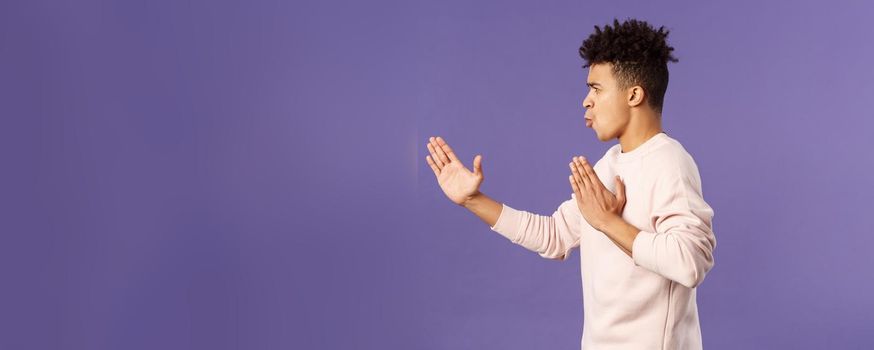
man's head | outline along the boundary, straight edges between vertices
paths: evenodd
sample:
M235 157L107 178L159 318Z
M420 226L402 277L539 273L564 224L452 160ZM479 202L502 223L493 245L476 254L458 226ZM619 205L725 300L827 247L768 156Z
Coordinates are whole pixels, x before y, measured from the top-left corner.
M591 126L596 132L599 139L604 141L618 137L625 132L634 117L660 117L669 76L667 66L668 61L679 62L672 55L673 48L667 45L666 38L669 32L662 27L656 30L648 23L630 18L622 23L614 19L614 26L606 25L603 30L596 25L595 32L584 41L579 49L580 56L587 62L582 68L589 68L587 83L590 89L583 102L586 112L587 126Z

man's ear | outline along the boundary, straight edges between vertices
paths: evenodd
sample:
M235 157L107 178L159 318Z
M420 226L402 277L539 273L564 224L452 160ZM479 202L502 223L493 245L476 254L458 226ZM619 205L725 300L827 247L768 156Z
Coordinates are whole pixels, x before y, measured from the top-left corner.
M627 100L630 107L635 107L641 105L645 100L645 93L644 89L640 86L633 86L627 90L628 92L627 96L628 96Z

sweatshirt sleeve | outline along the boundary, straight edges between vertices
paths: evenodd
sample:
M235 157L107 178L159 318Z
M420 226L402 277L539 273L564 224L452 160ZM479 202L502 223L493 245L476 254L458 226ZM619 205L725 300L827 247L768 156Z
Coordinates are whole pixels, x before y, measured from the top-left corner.
M502 211L495 225L491 229L517 244L537 253L544 258L562 261L566 260L571 250L579 245L582 216L577 206L575 194L572 194L570 199L562 203L551 216L543 216L520 210L515 209L503 203Z
M706 274L714 265L713 252L716 242L712 227L713 210L703 199L697 167L686 165L663 172L655 182L653 197L653 211L650 218L657 232L640 231L633 242L632 253L634 263L689 288L695 288L702 282Z

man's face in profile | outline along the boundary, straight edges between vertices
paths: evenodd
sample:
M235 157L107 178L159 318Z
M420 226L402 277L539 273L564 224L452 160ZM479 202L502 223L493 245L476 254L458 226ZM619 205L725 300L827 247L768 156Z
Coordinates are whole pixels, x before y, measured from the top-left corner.
M590 66L587 80L587 84L590 89L583 102L587 127L591 127L600 141L607 141L618 137L624 132L630 118L630 107L626 100L627 95L626 91L620 89L613 73L613 65L609 63L598 63Z

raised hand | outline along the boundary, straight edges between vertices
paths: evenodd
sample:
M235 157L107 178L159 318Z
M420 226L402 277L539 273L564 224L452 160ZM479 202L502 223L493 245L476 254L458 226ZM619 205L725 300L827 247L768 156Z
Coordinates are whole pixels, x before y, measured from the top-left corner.
M614 179L616 183L616 194L611 193L602 183L597 175L584 157L574 157L570 165L572 174L569 178L572 188L576 195L577 203L583 216L592 227L603 232L608 221L617 217L621 217L626 201L624 184L618 176Z
M454 153L450 146L440 137L430 137L427 145L430 155L425 158L436 176L439 185L447 197L453 202L459 205L464 205L465 202L479 192L479 187L484 178L481 165L482 155L477 155L473 160L474 171L472 172L464 166Z

